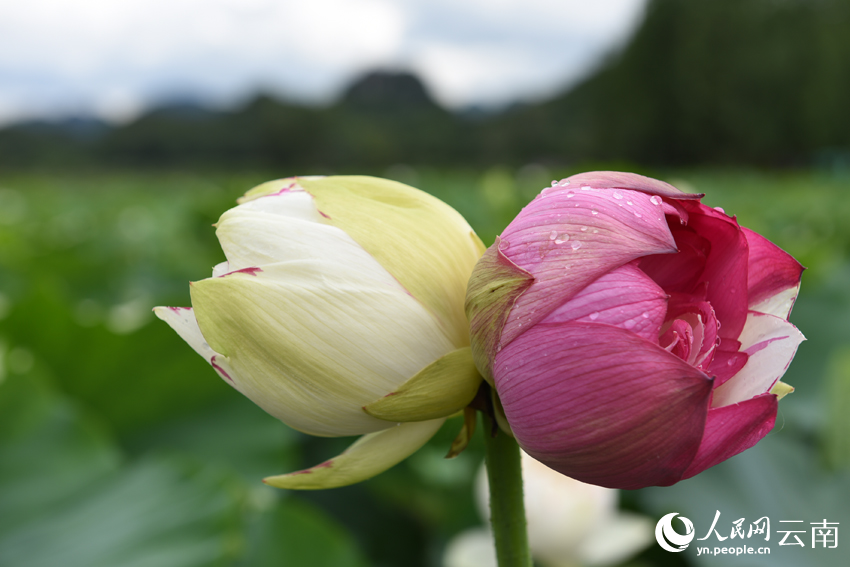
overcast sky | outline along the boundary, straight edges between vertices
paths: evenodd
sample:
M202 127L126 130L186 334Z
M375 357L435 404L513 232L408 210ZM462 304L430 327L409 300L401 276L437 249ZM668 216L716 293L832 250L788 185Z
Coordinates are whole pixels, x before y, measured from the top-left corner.
M577 80L605 55L623 43L640 21L646 0L106 0L0 0L0 124L34 117L49 118L90 113L111 120L126 120L158 101L195 99L214 106L235 105L260 90L291 100L322 103L330 101L357 73L377 68L414 70L440 102L455 109L471 105L498 106L518 100L533 100L546 97Z

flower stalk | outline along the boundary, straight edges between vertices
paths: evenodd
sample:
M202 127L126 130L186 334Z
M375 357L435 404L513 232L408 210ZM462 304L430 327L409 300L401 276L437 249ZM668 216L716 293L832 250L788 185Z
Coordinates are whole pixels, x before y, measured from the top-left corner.
M529 547L523 497L523 485L519 445L514 439L499 429L492 435L492 428L484 426L485 454L490 494L491 523L494 536L499 567L531 567L532 563Z

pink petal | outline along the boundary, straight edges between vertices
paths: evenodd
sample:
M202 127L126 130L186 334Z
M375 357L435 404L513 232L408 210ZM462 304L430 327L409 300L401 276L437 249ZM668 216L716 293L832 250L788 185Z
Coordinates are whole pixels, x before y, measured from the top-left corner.
M685 204L690 210L689 226L710 242L711 248L700 280L707 284L706 299L710 302L721 325L719 332L721 338L738 338L746 320L747 309L747 269L748 253L747 240L743 232L734 220L719 212L699 203L689 202Z
M805 338L793 325L782 318L771 315L754 312L749 312L746 323L740 337L741 349L748 357L745 365L737 374L715 389L712 407L719 407L739 403L769 391L776 382L783 376L795 354L798 346Z
M549 314L599 277L613 269L642 256L675 251L675 246L660 206L652 202L649 195L635 191L583 188L559 188L533 200L507 228L502 235L502 250L513 263L532 274L535 280L526 292L519 297L509 316L501 337L502 347Z
M764 394L737 404L711 409L708 412L704 435L695 458L683 475L683 479L689 478L753 446L774 427L778 404L776 395Z
M717 333L718 327L714 312L710 304L705 301L694 301L690 297L679 294L674 294L669 301L666 317L666 321L675 323L675 320L681 319L689 325L695 341L688 356L682 358L691 364L703 370L711 364L718 341ZM667 350L666 342L662 340L659 344Z
M667 351L684 361L688 362L694 345L694 333L692 327L684 321L678 319L673 321L670 327L659 340L659 344Z
M706 375L655 345L628 331L613 326L571 322L536 325L497 354L494 366L495 383L507 417L520 444L530 455L568 476L602 486L631 489L652 485L668 485L677 481L693 459L702 438L712 383Z
M793 306L799 288L803 267L790 255L762 236L746 228L742 228L749 247L748 278L748 301L750 309L778 316L787 319Z
M747 361L748 357L746 353L740 351L741 343L735 339L722 339L714 353L711 363L706 371L707 375L715 377L714 387L717 388L735 375L743 368Z
M677 293L692 294L701 280L711 248L710 242L698 234L691 228L679 225L668 218L678 251L676 254L653 255L642 258L639 263L640 268L668 293Z
M604 275L579 292L576 296L547 316L541 323L560 323L574 320L599 324L613 325L627 330L657 344L660 329L667 310L667 296L661 288L631 262Z
M651 178L632 173L609 171L584 172L570 177L564 181L569 181L571 186L577 186L586 185L598 188L612 188L629 189L643 192L653 195L658 195L675 199L699 199L705 195L684 193L670 184Z

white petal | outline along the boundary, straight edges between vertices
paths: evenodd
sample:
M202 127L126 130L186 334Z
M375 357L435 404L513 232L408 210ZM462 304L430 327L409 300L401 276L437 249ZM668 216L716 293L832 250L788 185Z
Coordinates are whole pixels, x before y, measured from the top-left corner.
M159 306L154 308L154 312L157 317L165 322L185 341L214 368L219 375L232 386L235 386L234 379L235 374L227 358L211 348L203 336L199 327L192 308L182 307L169 307Z
M263 197L239 206L225 213L218 222L216 233L227 258L229 271L293 260L324 260L342 268L355 269L369 277L386 281L390 285L402 288L382 266L343 230L321 222L310 195L304 192L289 192L284 194ZM266 202L273 205L261 211L257 205ZM309 209L303 204L306 198Z
M489 530L482 528L474 528L465 531L454 537L446 547L443 557L443 567L498 567L494 538Z
M268 265L253 273L237 273L194 283L191 298L201 327L212 347L227 355L236 373L239 390L271 414L295 428L314 435L339 436L361 434L387 428L388 422L368 416L361 408L398 387L425 367L455 349L431 313L397 284L367 253L356 267L346 261L300 260Z
M579 564L590 567L620 564L630 557L646 548L653 541L653 521L646 517L628 513L619 513L601 525L580 543L578 551Z
M229 262L225 261L214 266L212 274L213 277L218 277L224 275L233 271L231 267Z
M787 320L799 292L800 286L799 283L797 286L786 289L771 297L769 297L750 308L753 311L776 316Z
M263 212L287 218L297 218L321 223L321 216L316 207L312 195L293 184L293 190L288 190L264 196L245 202L234 208L227 211L224 215L232 214L237 211L250 211Z
M398 424L383 430L363 436L339 455L309 469L272 477L265 478L264 482L277 488L309 490L333 488L345 486L360 482L381 473L402 461L419 449L439 430L446 419L442 419L428 421Z
M712 407L720 407L741 402L767 392L783 376L795 354L798 346L806 338L793 325L781 317L763 313L750 311L739 339L741 343L740 351L748 353L748 360L744 367L734 376L715 390L712 403Z

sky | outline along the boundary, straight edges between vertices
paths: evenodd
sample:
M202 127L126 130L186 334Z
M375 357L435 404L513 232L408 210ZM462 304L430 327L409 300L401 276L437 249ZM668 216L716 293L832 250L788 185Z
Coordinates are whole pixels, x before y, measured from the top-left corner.
M157 103L192 100L216 108L233 107L262 92L295 102L322 104L331 102L359 74L374 69L415 71L438 102L455 110L471 106L497 108L513 102L541 100L573 84L624 43L641 20L646 0L179 0L0 0L0 125L25 120L91 115L115 122L126 122Z

